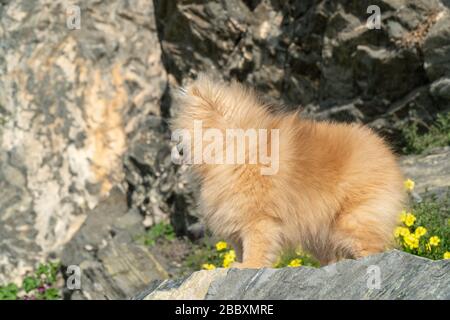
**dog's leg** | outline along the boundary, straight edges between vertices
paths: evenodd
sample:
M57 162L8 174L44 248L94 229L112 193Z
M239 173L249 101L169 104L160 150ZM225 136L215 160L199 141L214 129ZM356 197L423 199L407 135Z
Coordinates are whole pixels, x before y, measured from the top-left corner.
M228 242L230 243L234 250L236 255L236 259L237 263L242 262L243 258L243 252L242 245L241 241L237 240L229 240Z
M344 258L359 258L378 253L386 250L393 245L393 232L398 219L398 213L400 210L395 203L389 204L386 198L379 201L372 201L358 207L347 213L342 214L336 222L331 239L331 246L335 248L337 256Z
M251 268L272 267L279 255L281 246L281 234L278 225L273 221L269 219L265 219L253 224L243 232L242 236L243 252L243 263L234 263L231 267L242 268Z

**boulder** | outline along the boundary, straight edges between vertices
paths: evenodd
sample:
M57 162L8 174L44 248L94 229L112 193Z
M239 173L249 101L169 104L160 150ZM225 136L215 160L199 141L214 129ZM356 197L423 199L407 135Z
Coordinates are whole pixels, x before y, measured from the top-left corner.
M450 190L450 147L444 147L431 150L421 155L415 155L405 156L400 159L400 163L404 176L415 181L415 192L419 194L431 193L443 196Z
M88 217L74 237L65 246L61 256L62 269L65 277L71 275L65 272L70 265L80 268L80 288L76 290L64 287L64 299L123 299L135 294L144 288L146 284L156 280L167 279L169 275L146 247L138 242L138 237L144 234L143 218L141 214L135 210L128 210L126 195L120 188L114 188L106 199L100 202L98 206L88 213Z
M43 0L35 1L0 1L0 160L0 284L9 281L19 282L22 276L40 261L58 256L64 244L70 240L86 219L86 214L116 185L123 182L124 176L122 157L127 149L129 139L138 131L149 114L160 115L159 103L164 93L167 80L158 39L152 0L137 0L132 3L120 1L81 1ZM79 30L76 22L77 7L79 11Z
M394 250L357 260L346 260L321 268L302 267L294 268L268 269L218 269L210 271L199 271L184 279L174 280L167 280L158 284L154 283L146 290L133 298L135 299L153 300L162 299L192 299L245 300L260 299L267 300L308 299L365 300L369 299L386 300L435 299L450 300L450 260L434 261Z

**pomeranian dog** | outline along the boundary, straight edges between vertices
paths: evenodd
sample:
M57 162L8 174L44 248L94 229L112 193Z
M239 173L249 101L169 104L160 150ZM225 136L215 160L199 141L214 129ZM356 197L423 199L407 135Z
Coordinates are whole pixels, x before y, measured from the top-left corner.
M200 208L207 225L215 235L230 242L235 249L238 262L232 267L249 268L272 267L283 250L300 247L315 256L323 266L345 258L358 258L383 251L393 245L393 234L404 201L403 178L393 153L383 140L370 129L358 124L345 124L326 122L318 122L301 118L298 112L288 113L273 113L254 91L236 82L228 84L213 80L203 75L180 91L178 98L179 110L171 122L172 139L178 142L178 152L181 145L183 161L192 165L201 182Z

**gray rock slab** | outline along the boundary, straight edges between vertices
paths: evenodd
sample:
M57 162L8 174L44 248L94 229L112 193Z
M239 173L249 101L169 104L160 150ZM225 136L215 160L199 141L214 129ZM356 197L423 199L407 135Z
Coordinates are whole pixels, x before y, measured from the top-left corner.
M153 255L149 251L147 247L140 245L136 238L144 233L143 218L140 214L127 208L126 195L118 188L114 188L109 197L100 203L95 209L88 213L88 217L74 237L65 247L62 253L61 262L64 269L69 266L74 265L79 267L81 272L81 290L71 290L64 288L65 298L76 299L124 299L145 289L146 285L155 280L168 279L168 274Z
M345 260L333 265L320 268L303 267L295 268L269 269L220 269L196 272L186 279L178 280L168 280L163 282L152 291L136 297L144 299L223 299L227 300L278 299L368 299L391 300L426 299L450 299L450 260L444 260L434 261L409 254L401 251L394 250L357 260Z
M425 193L426 191L440 195L444 195L450 186L450 147L445 147L443 148L437 148L421 155L413 155L402 157L400 161L401 168L406 178L410 178L415 181L415 192L420 193Z

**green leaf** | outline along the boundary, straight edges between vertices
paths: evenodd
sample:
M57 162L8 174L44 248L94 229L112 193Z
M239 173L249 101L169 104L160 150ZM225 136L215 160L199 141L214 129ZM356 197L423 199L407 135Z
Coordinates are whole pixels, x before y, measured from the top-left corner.
M60 298L59 291L55 288L49 288L44 292L43 297L46 300L53 300L58 299Z
M19 290L17 286L15 284L11 283L5 286L0 286L0 300L17 300L17 294Z
M26 277L23 281L23 288L27 294L30 291L35 289L39 286L40 282L39 280L34 277Z
M50 273L50 269L48 265L42 264L40 264L37 269L36 271L36 275L39 276L44 275L48 275Z
M162 239L169 240L169 241L174 240L176 236L173 228L172 225L168 224L169 223L160 222L151 227L146 233L143 238L144 238L144 244L150 246L154 246L156 243L158 239Z

